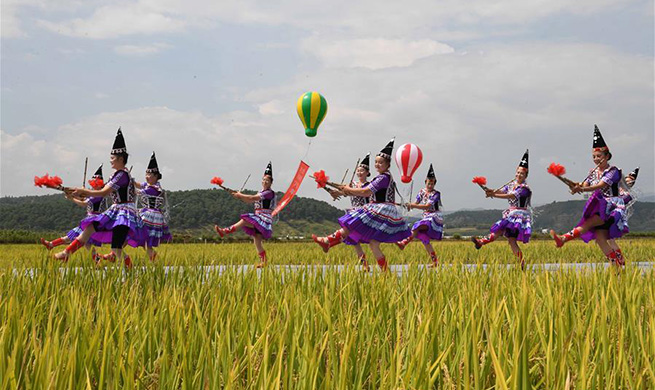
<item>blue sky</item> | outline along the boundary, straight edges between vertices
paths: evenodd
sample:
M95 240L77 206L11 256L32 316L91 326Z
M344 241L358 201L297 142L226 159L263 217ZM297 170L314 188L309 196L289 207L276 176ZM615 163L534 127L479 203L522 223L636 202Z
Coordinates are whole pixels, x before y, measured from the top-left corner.
M209 179L216 174L238 186L250 172L257 178L271 159L276 176L275 189L284 192L309 144L295 112L295 101L304 91L317 90L327 98L330 110L306 157L312 171L322 169L336 179L368 151L376 152L394 135L400 143L413 142L423 149L425 164L416 172L415 194L430 162L434 163L446 209L505 207L501 201L488 199L469 181L473 175L486 175L492 185L509 180L526 147L531 149L531 183L536 204L573 198L560 183L544 172L551 160L564 164L574 179L581 179L592 166L590 152L593 124L598 124L615 156L612 162L626 170L642 166L638 185L642 193L654 193L653 6L652 1L503 1L327 2L217 2L196 0L80 1L7 0L2 2L1 195L45 194L30 184L34 174L60 174L66 183L80 183L84 158L88 156L92 167L106 161L117 127L122 126L136 177L140 179L153 149L164 172L163 186L170 189L209 188ZM328 200L308 179L299 194Z

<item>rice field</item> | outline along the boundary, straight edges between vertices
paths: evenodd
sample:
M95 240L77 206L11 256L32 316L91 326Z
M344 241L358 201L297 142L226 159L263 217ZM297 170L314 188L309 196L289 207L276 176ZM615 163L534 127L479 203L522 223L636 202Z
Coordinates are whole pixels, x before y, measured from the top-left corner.
M0 387L14 389L86 388L93 389L275 389L529 389L655 389L655 271L628 267L620 273L613 269L548 272L522 272L516 267L494 267L464 272L460 267L442 267L436 272L417 267L428 262L422 245L413 242L403 253L391 245L384 248L391 263L411 265L401 276L359 272L352 249L338 246L327 255L310 243L271 243L266 247L272 264L350 264L343 271L279 270L271 267L259 273L228 270L220 274L206 273L197 265L255 264L256 254L252 244L164 245L157 264L149 264L142 250L129 250L137 266L131 273L114 264L98 272L83 249L63 269L77 268L79 272L61 272L61 265L47 258L45 249L30 245L2 246L0 256ZM513 263L507 244L499 241L477 252L469 242L445 242L434 245L444 263ZM602 262L602 256L596 247L577 243L556 251L551 242L535 242L523 247L529 263ZM655 240L621 240L628 261L654 261ZM163 265L184 265L165 272Z

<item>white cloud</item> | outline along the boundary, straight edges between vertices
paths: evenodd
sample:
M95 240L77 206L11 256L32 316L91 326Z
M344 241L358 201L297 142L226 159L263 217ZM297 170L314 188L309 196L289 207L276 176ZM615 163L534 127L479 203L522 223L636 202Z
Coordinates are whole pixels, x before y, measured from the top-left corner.
M467 55L433 55L406 67L394 67L372 71L366 68L318 68L309 82L303 74L278 86L251 91L240 100L251 105L251 111L234 111L218 116L163 107L151 107L96 115L51 130L47 143L32 132L14 136L2 133L3 195L36 193L29 183L34 174L64 172L77 181L81 162L87 153L95 162L105 161L117 127L122 124L136 173L143 171L153 148L166 168L164 186L173 189L208 187L207 179L217 174L239 184L248 173L258 174L270 158L274 163L277 190L285 190L309 144L295 111L296 98L308 88L322 92L329 104L328 113L306 157L311 170L325 169L328 175L339 176L368 151L377 152L391 136L397 136L398 143L413 142L422 148L425 162L415 175L420 182L430 162L434 163L447 209L466 207L504 207L503 202L486 200L469 182L473 175L487 175L491 184L507 181L526 147L531 149L532 184L535 204L570 198L564 188L542 171L552 160L566 165L573 177L584 176L591 163L589 153L593 124L597 122L614 154L613 163L628 170L639 165L653 172L652 150L653 94L652 58L627 55L601 45L527 43L515 46L486 46L484 54L472 47ZM302 186L300 195L327 199L309 181ZM643 188L653 188L653 176L643 175L640 184Z
M280 115L285 113L285 108L288 108L289 105L279 100L273 100L259 105L259 113L264 116L273 115Z
M21 37L25 35L20 26L20 22L19 18L17 14L17 8L16 4L6 4L3 0L2 7L2 11L0 16L1 28L1 34L2 38L16 38Z
M406 67L412 65L416 60L439 54L448 54L454 52L453 48L448 45L427 39L414 41L409 41L397 39L392 40L379 38L375 39L331 40L323 40L315 37L306 39L302 45L303 49L317 56L326 66L335 67L361 67L375 70L392 67Z
M150 45L122 45L114 47L114 52L120 55L127 56L140 57L152 55L168 49L172 47L171 45L164 43L157 43Z
M135 176L141 179L151 152L155 150L163 170L164 184L167 188L210 188L209 179L216 174L227 180L242 181L248 171L255 177L262 171L270 158L274 161L277 177L291 177L302 150L301 139L291 134L277 134L268 128L263 118L257 114L236 111L224 116L210 117L194 111L179 111L164 107L149 107L133 110L103 113L54 129L47 135L48 140L23 132L15 135L2 131L2 186L1 195L38 194L44 191L32 187L32 177L46 173L60 175L66 184L77 185L81 170L81 163L87 155L92 166L106 161L117 129L121 125L130 156L129 164L134 166ZM269 150L297 150L297 153L274 157Z
M57 20L43 19L38 23L43 27L63 35L96 39L102 39L143 34L171 33L183 31L189 27L206 28L223 22L245 24L285 25L336 36L342 36L399 38L407 36L418 37L430 35L435 31L437 39L460 40L464 37L481 36L477 29L481 23L497 26L509 25L519 27L536 20L558 14L591 14L602 11L616 9L633 3L637 0L531 0L501 0L490 2L486 0L475 0L464 2L457 0L443 0L436 4L430 0L418 0L410 2L382 2L375 0L366 0L355 2L344 0L331 1L329 5L291 0L270 1L246 0L235 2L222 2L203 0L139 0L132 2L106 0L91 4L76 1L66 2L65 10L78 15L68 20ZM6 7L3 1L3 36L6 22L8 34L18 34L15 7ZM46 10L57 10L58 17L61 11L44 3L40 6ZM79 16L81 12L88 13L88 7L94 7L89 16Z
M47 29L63 35L75 37L98 39L114 38L132 35L148 35L183 31L187 23L178 15L172 15L164 10L155 3L146 1L136 3L105 5L97 8L89 18L77 18L62 22L54 22L47 20L39 20L38 24Z

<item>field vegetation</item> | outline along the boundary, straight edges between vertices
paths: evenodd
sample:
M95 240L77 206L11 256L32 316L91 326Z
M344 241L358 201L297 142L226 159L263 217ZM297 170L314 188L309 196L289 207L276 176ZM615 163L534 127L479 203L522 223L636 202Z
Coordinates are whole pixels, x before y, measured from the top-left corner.
M437 243L435 247L446 265L435 271L416 266L428 262L421 244L413 243L403 252L389 245L385 249L392 264L410 264L403 274L362 273L357 267L353 250L341 245L326 255L311 243L271 243L267 245L272 264L347 264L346 268L268 268L260 272L227 266L223 272L209 272L198 265L255 264L256 255L251 243L163 245L157 264L148 263L142 250L130 249L137 266L129 273L116 263L97 270L83 249L64 265L48 258L46 250L35 245L3 245L0 250L0 388L25 389L70 388L111 389L212 389L216 388L385 389L651 389L655 387L655 271L628 265L623 272L607 269L549 272L538 269L522 272L516 267L494 267L466 270L456 265L463 263L501 264L514 262L505 242L494 243L477 252L468 242ZM588 262L602 259L597 248L576 242L557 251L551 242L535 242L523 247L529 262ZM651 261L655 256L655 240L622 240L629 261Z

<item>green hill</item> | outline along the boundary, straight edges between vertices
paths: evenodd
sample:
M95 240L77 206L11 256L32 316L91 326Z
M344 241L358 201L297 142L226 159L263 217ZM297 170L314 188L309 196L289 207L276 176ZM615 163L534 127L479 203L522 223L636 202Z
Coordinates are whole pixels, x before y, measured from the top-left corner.
M168 193L169 198L171 218L170 224L177 241L189 241L201 239L217 239L213 229L214 225L226 226L237 221L240 214L252 211L252 205L245 204L233 198L226 191L205 189L206 190L172 191ZM60 194L39 196L11 197L0 198L0 230L4 231L0 241L14 241L23 234L8 234L9 231L50 232L54 234L61 234L77 224L84 216L85 210L68 201ZM312 233L325 234L334 231L337 227L337 220L344 212L326 202L308 198L296 197L284 210L280 215L274 230L275 237L297 236L308 236ZM585 201L556 202L534 208L534 224L535 232L552 228L560 232L570 229L578 222ZM501 217L502 210L472 210L454 212L445 216L447 234L479 234L488 231L489 226ZM634 206L634 212L630 220L631 232L655 232L655 202L637 202ZM229 237L237 239L246 237L241 233ZM278 200L283 194L278 193ZM33 242L32 236L28 241Z
M241 213L252 212L253 206L235 199L223 190L206 190L172 191L167 193L170 206L170 225L175 235L200 236L214 237L213 225L225 226L237 222ZM40 196L10 197L0 198L0 230L20 230L56 232L64 232L76 225L85 214L85 210L69 201L59 194ZM337 228L336 220L343 215L343 211L325 202L309 198L296 197L280 214L273 233L277 237L307 235L313 233L326 234ZM278 193L278 200L282 197L283 193Z

